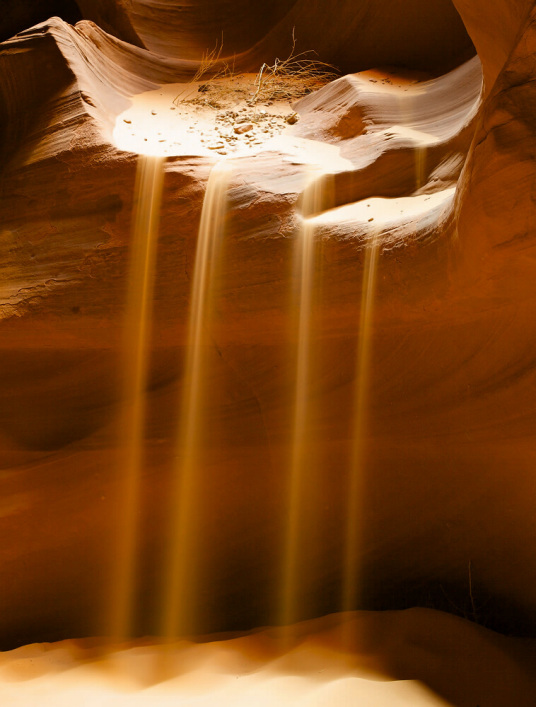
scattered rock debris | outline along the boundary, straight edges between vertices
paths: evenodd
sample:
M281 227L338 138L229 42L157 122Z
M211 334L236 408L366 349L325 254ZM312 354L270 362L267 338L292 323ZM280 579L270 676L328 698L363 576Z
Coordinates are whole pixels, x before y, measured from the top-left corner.
M292 106L300 91L304 94L304 87L290 85L293 79L288 78L282 86L281 97L274 97L274 90L265 99L264 94L256 93L256 74L242 74L179 84L167 84L156 91L147 92L136 97L131 108L121 116L121 123L128 125L128 136L131 142L125 141L124 148L136 151L140 140L145 144L148 138L152 151L147 154L196 154L198 150L220 155L235 155L245 151L259 151L272 139L291 129L299 121L299 116ZM149 150L147 145L142 151Z
M226 151L234 152L241 148L257 149L272 138L280 134L299 121L299 114L291 107L295 99L311 91L310 86L300 87L297 81L288 77L281 89L281 98L270 95L269 100L262 101L255 97L257 76L252 74L240 74L191 85L182 89L173 102L180 116L188 120L191 129L204 134L215 150L219 140L224 142ZM202 131L198 127L192 128L197 124L191 118L197 115L204 125ZM213 128L206 125L208 121L213 122Z

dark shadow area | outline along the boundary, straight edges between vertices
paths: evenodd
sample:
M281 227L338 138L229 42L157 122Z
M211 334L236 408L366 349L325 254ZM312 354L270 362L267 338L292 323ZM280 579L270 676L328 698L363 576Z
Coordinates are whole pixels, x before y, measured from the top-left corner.
M24 2L14 2L10 0L0 0L0 42L7 40L20 32L53 16L57 16L67 22L73 24L83 19L75 0L24 0Z
M367 587L361 608L374 611L403 610L418 607L437 610L465 619L485 628L507 636L522 638L533 638L536 630L536 617L511 599L494 593L477 582L463 584L447 581L422 580L393 583L384 582L372 583Z

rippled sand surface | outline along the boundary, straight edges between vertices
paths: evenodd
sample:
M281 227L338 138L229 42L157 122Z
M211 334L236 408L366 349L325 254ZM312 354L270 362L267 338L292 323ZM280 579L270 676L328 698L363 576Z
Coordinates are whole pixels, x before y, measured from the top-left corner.
M0 654L0 690L2 705L22 707L52 706L117 707L189 705L199 707L327 706L362 705L369 707L436 707L448 705L480 705L490 707L533 705L536 685L534 678L534 643L505 638L460 619L438 612L420 609L403 612L362 612L330 617L297 625L292 636L273 629L260 630L243 636L199 642L182 641L167 647L147 640L106 647L96 639L31 645Z

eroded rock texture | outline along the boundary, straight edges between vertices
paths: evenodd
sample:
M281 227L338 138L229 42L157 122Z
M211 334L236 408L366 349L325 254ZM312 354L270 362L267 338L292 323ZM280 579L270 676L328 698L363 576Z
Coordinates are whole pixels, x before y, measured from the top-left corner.
M1 453L0 560L1 634L4 644L100 632L112 570L110 547L118 501L117 452L122 330L137 155L119 151L112 143L113 122L135 94L192 77L215 26L226 28L239 69L254 69L287 46L292 25L302 44L351 72L299 102L294 135L335 146L346 161L334 174L335 208L314 218L319 246L314 331L310 508L314 514L304 568L307 614L338 610L342 550L341 529L351 444L364 254L373 236L381 240L372 340L363 490L362 606L388 608L426 602L470 614L497 627L533 630L536 623L534 501L535 353L532 239L534 235L533 10L529 2L481 8L476 22L472 3L455 3L482 60L486 97L481 99L482 71L449 3L426 4L414 34L405 34L408 3L364 4L342 3L338 18L327 3L272 3L265 23L250 3L241 3L241 18L252 18L251 35L230 22L226 3L215 3L210 23L179 2L166 24L183 33L164 35L159 3L92 3L78 3L90 19L73 26L54 18L1 44L0 321L0 435ZM278 583L289 446L295 341L289 307L298 206L305 183L305 168L279 148L236 160L230 194L225 246L215 293L216 307L205 416L208 421L202 479L205 586L199 593L200 632L270 623ZM199 215L211 160L194 156L167 159L154 307L153 344L148 405L140 633L153 631L165 508L184 361L185 331ZM429 75L367 70L387 63L431 70Z
M254 71L264 61L272 63L275 57L285 58L291 49L293 32L296 39L296 53L313 49L322 60L335 64L343 71L353 71L380 65L400 65L429 70L443 70L454 66L472 53L472 46L463 25L450 0L436 0L432 3L410 0L403 5L395 0L383 0L373 8L369 2L344 0L337 4L336 19L331 7L322 0L276 0L263 6L252 0L181 0L177 2L157 3L152 0L117 1L111 4L105 0L77 0L86 17L121 38L131 42L131 27L142 45L151 51L164 56L195 59L217 47L222 47L222 56L242 58L242 52L252 62Z

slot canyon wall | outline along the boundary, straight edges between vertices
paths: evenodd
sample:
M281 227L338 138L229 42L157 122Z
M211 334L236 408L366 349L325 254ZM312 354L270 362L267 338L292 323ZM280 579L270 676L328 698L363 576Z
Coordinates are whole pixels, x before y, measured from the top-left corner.
M321 252L314 336L315 376L310 396L316 434L312 443L310 505L315 511L307 551L305 618L338 610L342 557L340 517L346 489L365 249L373 233L381 239L373 319L362 503L362 596L355 608L399 608L419 604L461 613L499 630L533 635L536 630L536 418L535 175L535 90L536 6L531 0L455 1L342 0L335 9L325 0L275 0L266 8L251 0L156 3L151 0L81 0L53 6L59 17L42 18L43 3L33 2L0 23L0 249L0 640L3 648L31 641L99 634L113 567L110 551L119 492L116 470L123 319L137 155L117 149L112 138L114 122L134 94L193 77L203 54L221 42L236 71L252 71L291 51L293 27L299 51L315 49L320 59L340 67L341 78L297 102L296 136L335 146L347 163L334 177L335 209L318 217ZM204 632L248 628L269 623L277 581L288 440L292 329L287 315L297 208L303 189L303 169L276 149L237 159L230 190L224 253L219 275L208 387L215 392L205 412L209 423L202 484L206 579L199 596ZM157 591L176 404L182 384L187 314L198 224L210 160L196 155L166 159L155 295L146 439L139 632L150 632ZM383 218L380 205L374 227L364 211L378 199L430 199L429 210L414 212L403 201L402 217ZM404 70L420 78L419 88L405 96L380 78ZM426 144L420 177L414 177ZM369 70L396 67L390 74Z

